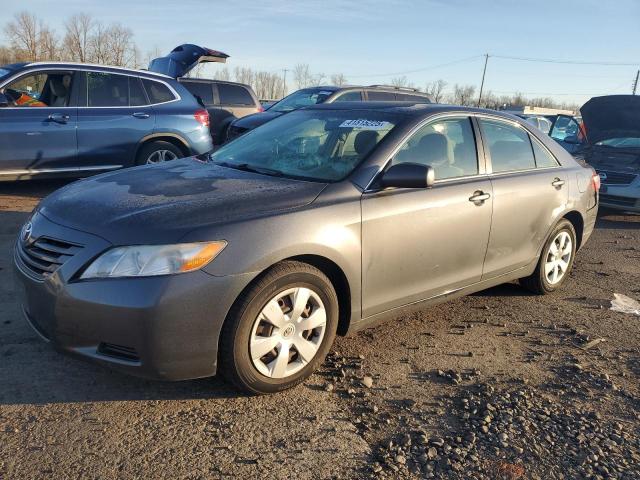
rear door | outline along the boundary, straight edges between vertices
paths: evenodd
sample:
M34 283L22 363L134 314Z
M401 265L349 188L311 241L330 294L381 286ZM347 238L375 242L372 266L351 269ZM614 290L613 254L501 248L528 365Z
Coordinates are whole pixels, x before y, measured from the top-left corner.
M199 64L208 62L225 63L229 55L221 52L191 44L184 44L175 48L166 56L154 59L149 64L148 70L170 76L175 79L185 76Z
M85 83L84 93L81 97L81 105L78 111L78 138L79 164L86 167L116 168L120 166L129 166L135 164L135 155L140 141L154 130L155 120L154 110L151 108L140 78L131 75L109 72L89 71L83 73L82 79Z
M484 268L483 278L491 278L510 272L527 265L537 258L538 252L549 230L556 220L558 212L563 211L568 200L568 181L567 174L549 150L523 127L517 123L500 119L480 117L479 122L488 163L493 192L493 212L491 232Z
M0 90L12 101L9 106L0 108L0 174L9 173L29 175L29 171L48 171L73 167L77 158L77 142L76 138L77 110L74 99L77 94L77 83L76 74L71 71L49 70L41 70L21 76L9 82Z

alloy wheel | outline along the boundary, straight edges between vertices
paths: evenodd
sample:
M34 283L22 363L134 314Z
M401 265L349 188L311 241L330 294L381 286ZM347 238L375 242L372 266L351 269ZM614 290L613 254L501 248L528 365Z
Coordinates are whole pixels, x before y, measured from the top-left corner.
M546 279L549 284L554 285L558 283L564 278L569 268L573 251L572 239L567 231L560 231L550 244L548 250L544 267L544 274Z
M177 155L173 152L169 150L157 150L150 154L146 161L146 164L153 164L160 163L177 159Z

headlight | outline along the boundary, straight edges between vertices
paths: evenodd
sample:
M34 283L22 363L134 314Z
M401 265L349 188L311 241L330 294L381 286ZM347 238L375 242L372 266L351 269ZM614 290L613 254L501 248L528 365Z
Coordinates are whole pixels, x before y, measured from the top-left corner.
M143 277L190 272L201 268L213 260L225 247L227 243L223 241L202 243L190 243L170 245L151 245L118 247L108 250L91 263L81 276L80 279L99 278L132 277Z

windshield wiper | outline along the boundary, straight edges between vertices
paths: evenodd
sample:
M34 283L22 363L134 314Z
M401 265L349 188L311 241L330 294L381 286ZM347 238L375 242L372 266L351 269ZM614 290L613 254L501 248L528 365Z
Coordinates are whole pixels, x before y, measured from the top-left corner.
M213 162L218 165L239 170L249 172L281 177L284 176L284 173L278 170L265 167L252 166L246 163L235 164L227 162Z

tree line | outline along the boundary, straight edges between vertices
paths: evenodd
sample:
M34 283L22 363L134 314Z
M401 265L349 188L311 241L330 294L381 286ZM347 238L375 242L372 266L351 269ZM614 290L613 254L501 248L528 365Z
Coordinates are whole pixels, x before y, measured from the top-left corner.
M162 55L158 49L142 54L136 43L131 29L117 22L106 24L85 13L77 13L64 22L62 34L57 32L35 14L25 11L17 14L3 26L7 45L0 44L0 65L17 62L50 61L67 61L102 64L135 68L145 68L151 60ZM347 77L341 73L328 74L313 72L309 64L299 63L291 69L278 72L262 71L248 67L218 68L212 77L219 80L234 81L251 85L259 99L279 99L292 90L326 84L341 86L349 83ZM550 108L577 109L576 105L556 101L550 97L528 98L521 94L497 95L489 91L483 92L479 103L477 88L473 85L448 84L445 80L439 79L428 83L420 90L428 94L433 102L485 107L493 109L500 109L506 106L517 107L526 105ZM398 87L417 88L406 76L391 78L390 85ZM199 77L204 76L204 68L201 64L191 72L190 76Z

